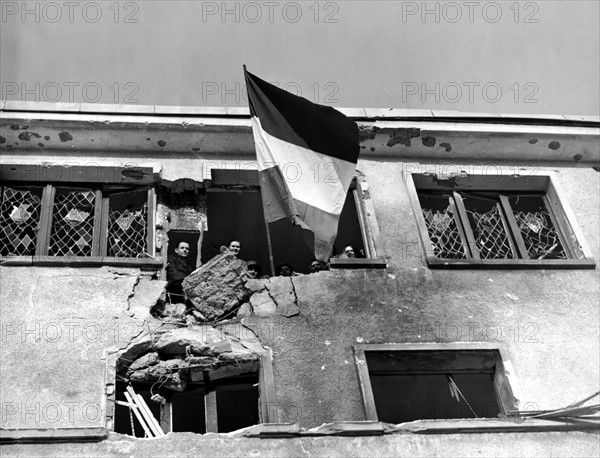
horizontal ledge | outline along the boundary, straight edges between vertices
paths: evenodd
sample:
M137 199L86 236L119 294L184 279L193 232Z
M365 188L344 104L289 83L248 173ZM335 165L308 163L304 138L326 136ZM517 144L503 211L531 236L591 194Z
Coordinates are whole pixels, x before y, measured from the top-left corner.
M509 260L446 260L429 257L427 257L427 265L431 268L470 269L596 269L596 263L594 259L577 259L555 260L532 260L518 259L513 261Z
M0 429L0 443L30 443L37 442L41 443L58 442L98 442L108 438L108 432L106 428L99 427L95 428L69 428L47 429Z
M107 257L75 257L31 256L2 256L0 259L0 265L5 266L54 266L77 267L95 267L108 266L135 267L143 269L152 269L162 268L164 260L160 257L154 258L129 258Z
M374 269L383 269L387 267L387 261L383 258L332 258L330 261L330 265L332 269L353 269L357 268Z

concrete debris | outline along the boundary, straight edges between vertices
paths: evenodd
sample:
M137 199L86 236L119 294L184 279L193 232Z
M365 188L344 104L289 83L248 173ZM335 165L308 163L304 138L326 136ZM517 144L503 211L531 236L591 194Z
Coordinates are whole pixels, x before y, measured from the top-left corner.
M265 280L250 280L246 282L246 287L253 292L248 303L244 304L238 312L238 317L255 316L282 316L291 317L299 314L299 310L293 281L291 277L275 277Z
M245 263L229 252L218 255L186 277L183 282L184 291L196 310L200 312L207 320L215 320L226 316L237 308L249 298L250 291L243 285L249 277L245 268Z
M119 373L132 382L160 382L161 387L177 391L184 391L190 382L205 382L252 372L258 372L260 355L264 350L255 334L245 327L243 338L239 329L229 328L221 330L208 326L193 326L188 328L178 328L156 333L154 336L147 334L137 339L120 357L118 363Z

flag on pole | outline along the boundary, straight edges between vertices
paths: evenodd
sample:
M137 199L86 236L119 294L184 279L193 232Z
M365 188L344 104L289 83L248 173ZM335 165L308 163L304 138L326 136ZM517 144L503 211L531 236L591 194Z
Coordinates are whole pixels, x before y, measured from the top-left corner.
M245 77L257 156L262 197L266 222L271 222L288 217L293 223L314 232L314 252L317 259L328 261L336 237L339 219L354 172L359 153L358 128L355 122L333 108L316 104L274 86L248 72L244 66Z

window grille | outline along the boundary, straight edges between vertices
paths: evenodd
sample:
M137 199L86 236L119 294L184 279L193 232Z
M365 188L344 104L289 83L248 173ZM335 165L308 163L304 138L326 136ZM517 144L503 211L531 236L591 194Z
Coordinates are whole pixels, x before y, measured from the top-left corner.
M2 193L2 201L0 209L0 255L27 256L35 253L40 216L42 188L21 188L5 186Z

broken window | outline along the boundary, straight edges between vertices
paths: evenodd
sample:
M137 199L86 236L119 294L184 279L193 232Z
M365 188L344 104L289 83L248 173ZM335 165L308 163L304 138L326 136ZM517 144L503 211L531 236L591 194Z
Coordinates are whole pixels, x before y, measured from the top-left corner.
M311 233L293 225L285 218L269 224L269 233L267 237L257 171L250 170L214 170L212 172L212 181L207 191L208 230L204 235L202 246L202 259L207 261L219 253L219 248L233 239L240 241L242 246L240 257L246 260L256 260L262 268L263 273L273 274L270 270L271 263L274 267L284 263L290 263L296 272L309 273L309 261L314 257L311 247L313 243ZM340 217L337 236L334 246L334 253L341 254L345 246L351 244L356 247L360 258L354 260L348 259L332 259L332 267L385 267L385 261L377 258L376 241L378 237L378 230L366 182L363 177L356 177L353 181Z
M579 231L557 189L548 176L529 177L507 176L454 176L447 179L439 179L436 175L412 174L409 178L409 190L429 266L502 265L583 267L594 268L595 263Z
M420 344L400 344L370 345L355 345L361 387L368 420L381 421L395 424L422 419L496 418L500 414L506 415L515 410L517 401L508 380L510 362L502 356L501 350L477 344L467 346L455 344L440 345Z
M100 263L107 262L119 263L125 260L149 258L154 255L153 225L154 199L154 188L146 184L136 186L120 183L119 169L75 167L73 171L66 167L57 167L58 174L50 172L51 167L7 165L1 169L4 186L0 188L0 255L8 261L12 257L32 257L31 262L58 262L74 258ZM22 181L29 180L41 183L35 186L24 185ZM60 176L66 169L69 176ZM117 177L107 176L109 172Z
M180 392L162 388L160 383L137 383L130 385L135 393L140 395L163 432L192 432L202 434L209 432L224 433L233 431L260 423L259 416L259 406L258 373L250 373L242 376L225 378L206 383L189 384L185 390ZM116 387L116 399L115 418L115 431L123 434L146 437L145 426L149 429L147 417L138 418L134 411L139 407L129 408L131 396L126 397L127 385L121 381Z

